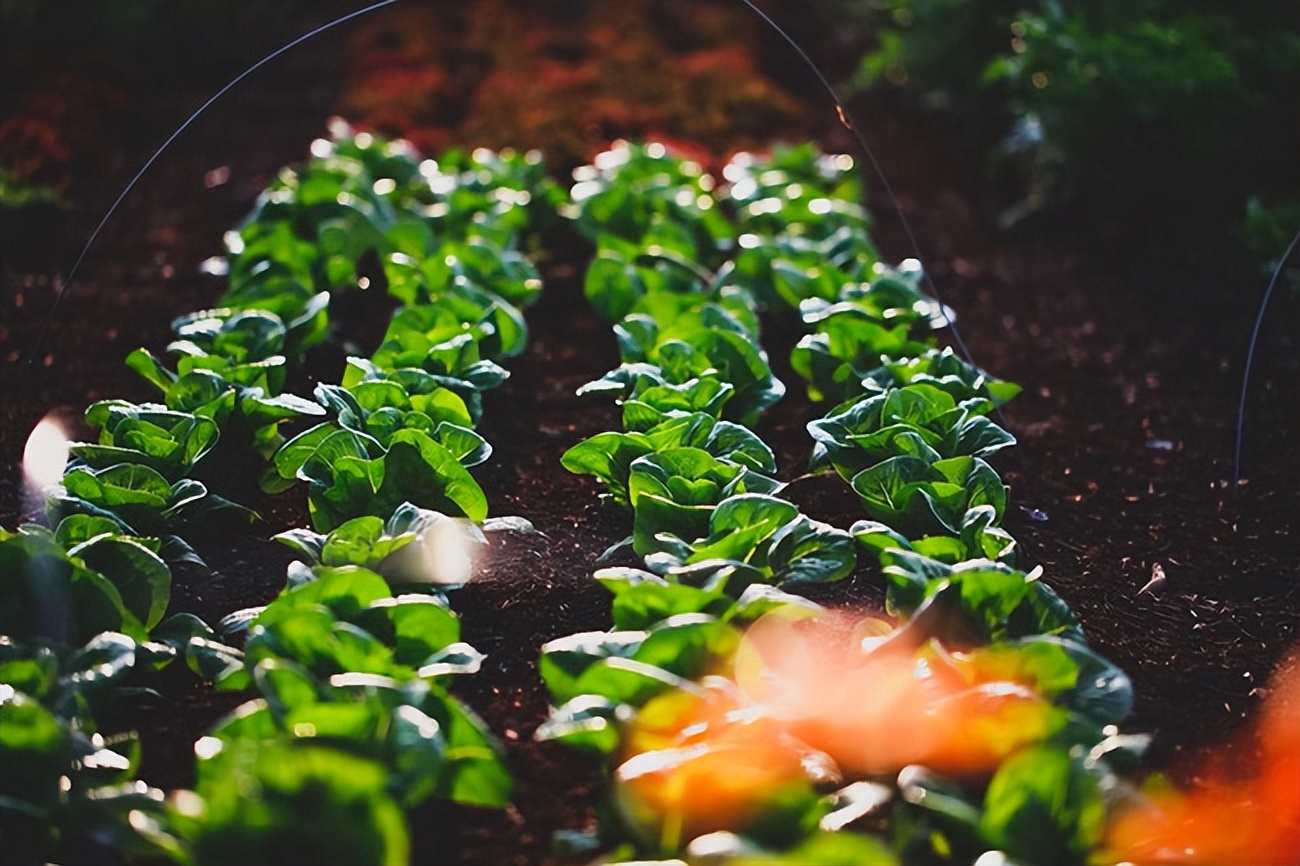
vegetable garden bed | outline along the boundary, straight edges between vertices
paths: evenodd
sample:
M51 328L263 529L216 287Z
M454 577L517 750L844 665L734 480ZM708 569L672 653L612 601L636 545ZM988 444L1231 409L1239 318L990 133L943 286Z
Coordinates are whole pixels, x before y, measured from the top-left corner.
M1023 546L1022 563L1045 565L1045 578L1080 617L1095 648L1129 671L1137 687L1137 712L1125 725L1126 730L1158 732L1153 764L1164 765L1179 749L1200 747L1227 737L1237 715L1254 703L1268 671L1295 636L1294 586L1276 586L1276 570L1295 571L1294 528L1286 516L1295 496L1286 479L1294 477L1294 453L1278 447L1280 473L1252 484L1251 498L1236 502L1221 499L1218 512L1210 511L1218 496L1210 487L1225 470L1210 460L1181 477L1170 477L1208 446L1164 433L1167 425L1177 426L1198 403L1175 387L1204 370L1174 352L1173 343L1135 350L1127 335L1142 333L1142 321L1091 309L1083 293L1046 299L1018 280L1020 275L1043 267L1042 251L989 246L980 250L987 257L976 263L940 254L935 268L963 274L959 298L949 299L959 310L977 356L985 366L1030 386L1031 397L1008 406L1009 425L1033 450L1020 464L1003 460L1005 475L1013 487L1009 505L987 503ZM490 555L476 564L474 581L448 595L461 620L461 636L488 657L479 671L461 679L454 692L478 713L502 744L515 785L514 808L500 812L460 806L450 811L414 792L411 826L418 859L444 863L456 855L464 862L536 862L545 858L552 830L588 828L606 776L596 764L549 742L536 742L535 734L547 716L549 706L584 694L559 671L568 665L542 667L552 694L545 692L535 670L544 644L552 640L550 658L590 656L591 638L566 646L565 635L619 626L626 635L654 624L643 609L639 621L626 604L611 620L609 592L589 577L601 553L635 529L639 530L637 554L659 554L657 571L671 573L691 551L655 538L662 529L645 518L601 507L595 498L606 487L560 469L560 457L591 436L618 429L626 416L606 402L575 396L578 387L600 378L619 364L619 351L607 324L591 311L581 292L589 250L583 242L555 227L549 237L553 254L542 264L543 299L527 312L530 337L523 355L505 362L513 375L483 396L481 422L467 407L455 410L455 428L474 427L495 448L491 459L474 470L494 515L519 515L531 521L540 535L505 528L491 535ZM795 320L774 315L765 320L763 338L777 379L786 383L789 393L754 427L773 452L777 480L787 485L779 491L765 481L746 486L751 498L741 502L781 511L781 524L797 518L762 496L778 492L804 515L827 526L828 548L841 549L847 528L866 515L888 522L888 509L869 511L847 485L830 475L806 476L802 472L812 445L802 427L839 401L813 405L802 394L802 383L786 359L802 330ZM241 608L269 603L281 588L292 550L267 540L275 531L308 525L301 493L264 500L254 493L258 508L269 520L257 527L212 533L199 526L184 533L208 565L182 564L175 568L170 611L190 611L211 623ZM163 699L131 701L95 712L105 732L141 730L144 762L138 775L164 788L191 786L191 744L246 696L222 693L199 683L173 664L155 684ZM807 594L824 605L881 608L887 585L866 554L881 544L866 543L859 552L860 567L845 570L833 564L812 569L812 573L844 578L807 589ZM373 352L388 325L388 303L381 295L353 292L338 299L352 308L333 306L330 315L340 318L348 331L334 336ZM302 371L288 376L289 392L306 396L321 382L355 386L344 371L343 356L357 351L320 345ZM315 492L316 529L323 534L356 514L345 497L330 497L338 478L318 474ZM6 449L21 441L34 413L65 400L26 387L27 401L14 403L6 417ZM657 818L646 819L653 830L637 830L634 806L631 826L623 819L622 836L636 840L644 854L667 853L688 838L667 831ZM960 528L961 514L947 515L941 507L912 509L903 504L895 515L925 524L908 528L909 539ZM442 647L407 645L407 663L446 665L426 678L477 666L469 650L458 650L432 663L428 659ZM742 458L729 464L771 475L760 447L736 435L714 436L706 432L692 433L717 446L724 438ZM191 358L212 353L222 320L208 316L191 321ZM747 380L749 404L736 411L736 420L751 420L777 391L761 374ZM654 351L656 327L643 321L621 334L623 352ZM872 486L857 476L871 465L855 466L841 445L829 447L826 456L864 495ZM549 738L598 741L603 725L567 727L564 714L549 723ZM678 535L688 543L715 530L715 547L741 526L712 522L716 516L696 528L691 517ZM219 648L190 641L190 656L213 677L227 671ZM148 399L148 389L114 376L96 398ZM491 803L503 789L491 782L471 781L455 795L465 802ZM605 584L623 588L619 598L634 599L633 585L655 585L653 577L625 571L606 575ZM399 444L424 454L442 452L428 447L422 434L394 434L387 428L383 447L390 455ZM672 501L676 490L696 497L705 478L719 469L701 466L690 485L662 483L660 500ZM1196 525L1172 521L1163 510L1170 501L1196 503L1204 516ZM449 492L437 504L482 518L478 498ZM454 449L445 427L439 446L465 459L482 450L476 439L460 434ZM429 495L430 484L422 483L386 496L381 523L403 499ZM383 532L368 526L369 541L348 551L382 561L373 543L379 534L397 535L407 527L390 524ZM134 365L159 386L171 388L166 368L138 355ZM360 579L363 588L348 589L367 606L386 593L381 583ZM214 487L235 482L234 490L250 493L252 474L240 478L219 471L208 478ZM437 602L409 602L413 615L446 621ZM147 603L136 614L139 627L161 623L162 607ZM308 454L301 462L282 460L280 477L311 471ZM1168 573L1166 584L1139 594L1156 564ZM1170 339L1185 338L1180 347L1194 346L1195 321L1189 319ZM250 423L245 432L270 455L273 439ZM83 457L110 467L118 453L83 449ZM675 280L692 268L670 263L653 272ZM195 286L196 310L216 300L210 288ZM300 533L295 538L299 552L315 553L319 541ZM642 496L664 467L660 466L629 489ZM263 412L322 412L302 405L269 405ZM844 426L822 424L822 442L835 443ZM343 395L336 395L322 410L355 411ZM605 258L627 271L637 261L607 250ZM88 302L76 308L88 335L94 333ZM642 388L626 378L607 382L604 391ZM36 349L34 330L17 339L18 351ZM473 399L476 381L461 376L458 392ZM1054 853L1021 849L1022 859L1057 859ZM455 724L430 705L426 711L447 731ZM1180 656L1216 660L1214 665L1184 667ZM156 331L140 339L159 353L164 342ZM979 542L984 554L996 559L1004 551L991 542ZM952 555L945 542L933 542L929 552L942 558ZM289 335L311 334L310 317L296 316L301 325ZM773 565L758 582L781 582L781 570ZM509 328L508 320L497 317L493 331L498 340ZM781 831L764 842L775 849L789 843ZM606 311L621 319L622 303L606 300ZM608 561L633 567L640 561L625 554ZM946 483L945 478L916 476L912 484ZM188 635L174 630L167 636L184 649ZM734 485L739 475L725 468L721 486ZM201 438L202 422L191 422L185 434ZM908 609L920 601L895 597L895 608ZM999 266L1011 273L1005 282L988 276ZM883 530L861 529L863 539L883 538ZM19 511L16 488L9 488L10 511ZM381 827L391 820L380 807L373 818ZM1233 567L1242 576L1229 584L1221 576ZM1225 437L1227 427L1220 421L1206 427ZM676 456L699 463L704 459L694 451ZM1119 421L1104 420L1118 407L1125 407ZM1285 440L1284 427L1261 434ZM847 849L848 862L864 856L858 849ZM689 633L693 622L676 622L682 635ZM114 559L103 541L100 562ZM379 437L381 422L377 419L366 428ZM122 558L139 560L145 554L116 552ZM760 557L770 565L781 558L769 552ZM1146 524L1144 532L1128 533L1133 523ZM667 601L669 607L694 604L702 601ZM914 790L925 790L926 781L913 778ZM1061 337L1082 339L1082 345L1067 345ZM638 795L650 802L654 793L642 788ZM998 294L980 305L980 292ZM948 828L948 846L961 832ZM14 281L14 291L37 291ZM916 489L933 500L940 491ZM213 848L204 856L221 858L221 849ZM419 717L409 717L414 731L420 731ZM743 318L743 300L731 316ZM235 406L245 419L260 417ZM357 683L352 688L376 688L376 683ZM392 625L401 641L401 625L393 618ZM879 767L869 766L858 772L879 773ZM782 758L770 756L769 763L780 767ZM697 571L694 582L710 585ZM1135 410L1150 399L1149 412ZM444 775L438 785L456 785ZM1202 345L1199 356L1215 357ZM707 609L720 613L716 598ZM164 520L155 531L161 533L170 525ZM90 537L92 526L76 530ZM492 379L489 367L477 370ZM936 227L936 246L944 246ZM1250 634L1264 639L1248 644ZM413 478L406 470L394 477ZM954 408L944 405L935 414ZM1252 683L1244 689L1238 679Z

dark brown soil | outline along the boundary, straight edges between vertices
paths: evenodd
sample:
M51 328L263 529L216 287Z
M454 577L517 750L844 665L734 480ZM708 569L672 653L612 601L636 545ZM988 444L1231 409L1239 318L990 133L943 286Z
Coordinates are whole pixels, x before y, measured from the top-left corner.
M1248 405L1243 486L1230 490L1235 417L1245 346L1264 279L1220 274L1149 274L1090 245L1086 225L1071 234L995 236L983 229L980 179L940 125L888 103L858 105L858 119L899 194L931 270L979 365L1026 388L1005 414L1021 445L999 464L1013 491L1007 526L1080 618L1095 646L1131 674L1138 699L1126 729L1156 733L1153 763L1193 774L1179 756L1224 743L1258 705L1273 667L1300 635L1300 451L1297 447L1296 297L1279 294L1264 333ZM49 410L73 422L93 399L151 397L120 361L137 344L163 350L171 317L211 304L223 286L195 273L279 166L302 158L333 108L358 102L385 57L408 75L440 55L412 53L415 11L399 6L390 15L309 43L203 118L163 157L115 217L52 318L56 284L102 209L148 151L213 85L124 80L121 107L99 105L98 127L119 132L78 157L97 168L68 185L79 205L66 219L65 244L47 233L5 266L0 285L0 524L11 529L25 514L18 464L27 432ZM595 484L561 469L559 455L578 440L618 425L614 408L574 397L574 389L617 364L612 335L580 298L578 261L562 256L546 263L547 292L528 316L533 338L505 386L487 397L482 432L497 450L478 476L497 514L525 515L544 535L499 541L478 579L453 596L468 639L490 658L459 690L505 743L518 787L515 806L503 813L457 809L450 823L464 864L547 863L552 832L593 822L599 775L578 757L531 739L548 706L534 666L541 643L565 633L609 626L606 598L589 576L599 552L628 532L625 518L600 509ZM288 551L265 539L285 526L306 523L302 502L291 494L265 505L268 522L246 537L197 540L212 569L177 574L174 606L211 619L273 597L282 585ZM845 526L860 516L855 499L838 481L800 477L810 447L802 425L826 409L807 402L784 360L794 334L772 322L769 351L791 394L763 421L759 432L775 447L790 496L814 516ZM145 738L145 778L166 788L190 783L190 746L239 696L217 695L178 671L165 682L166 701L124 716ZM451 121L415 117L425 141L453 141L469 125L481 131L465 70L437 68ZM611 114L570 123L586 148L603 135L674 131L671 119ZM807 111L804 130L833 149L853 149L820 99L805 89L785 98ZM914 255L889 204L871 182L877 241L891 261ZM454 862L441 845L448 818L430 809L416 817L422 862ZM824 593L826 602L863 605L879 600L880 580L867 569ZM601 39L528 47L580 67L594 44L617 51L618 41L606 33ZM747 51L771 49L747 18L708 19L719 33L739 32ZM505 34L525 32L520 3L483 3ZM729 60L770 87L793 73ZM476 59L479 83L509 63L461 51L460 63ZM667 44L665 66L712 46ZM1158 564L1168 577L1160 588L1140 593ZM205 187L205 174L228 166L229 182ZM706 3L708 16L737 13Z

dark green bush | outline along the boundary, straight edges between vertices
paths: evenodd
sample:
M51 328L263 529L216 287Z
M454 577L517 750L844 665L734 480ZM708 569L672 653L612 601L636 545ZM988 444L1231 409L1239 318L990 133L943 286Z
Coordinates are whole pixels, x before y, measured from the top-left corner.
M1009 228L1028 217L1042 217L1065 205L1103 235L1130 243L1132 252L1163 248L1180 257L1245 219L1247 200L1256 195L1267 205L1294 198L1300 180L1300 4L1293 2L1227 3L1204 0L871 0L857 5L879 29L878 47L860 64L860 85L906 87L930 105L952 111L987 157L992 177L1001 187L1000 223Z

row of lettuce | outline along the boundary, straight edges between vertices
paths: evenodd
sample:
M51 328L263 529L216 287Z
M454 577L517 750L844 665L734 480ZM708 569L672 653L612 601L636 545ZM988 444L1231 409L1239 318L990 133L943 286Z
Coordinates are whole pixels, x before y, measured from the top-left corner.
M723 169L724 184L660 147L619 144L576 173L567 213L597 249L584 286L592 305L613 322L622 364L581 391L613 397L621 404L623 429L596 434L563 455L567 469L599 478L609 505L630 513L631 535L606 556L635 558L636 566L603 567L593 575L612 594L613 629L564 636L544 646L539 667L555 706L537 736L593 754L608 774L598 828L563 835L570 853L608 863L1084 863L1101 850L1108 813L1134 795L1122 778L1145 743L1114 728L1132 704L1128 678L1089 648L1075 617L1035 571L1018 570L1016 542L1001 525L1008 491L986 458L1015 442L989 415L1018 391L935 344L950 313L918 290L917 268L884 268L871 244L852 160L795 147L760 159L741 153ZM805 331L790 359L813 399L835 407L808 426L814 442L811 471L838 473L856 492L866 517L845 530L812 519L782 497L772 451L751 427L783 391L760 347L759 312L774 320L798 321ZM886 611L846 618L799 595L799 586L841 580L878 562L886 583Z
M99 441L75 444L60 485L50 492L49 523L0 532L0 828L7 863L47 863L141 855L197 864L296 862L353 864L406 862L411 848L405 813L434 798L490 807L506 805L512 787L498 745L480 720L446 690L451 678L478 671L483 655L465 642L445 592L468 579L475 555L493 530L528 530L524 520L487 520L487 497L468 470L489 457L492 448L476 431L484 392L507 378L501 362L522 352L527 336L522 310L536 299L542 283L524 248L554 209L555 189L535 155L483 152L422 161L407 145L379 140L338 124L303 166L283 171L245 222L226 237L229 289L219 306L177 319L168 361L137 349L127 363L159 392L158 402L101 401L85 413ZM214 627L188 612L168 616L174 567L203 565L189 541L239 531L258 518L245 502L305 485L312 526L277 535L298 554L281 593L265 607L232 612ZM159 698L157 671L179 660L218 688L256 693L196 743L196 787L168 796L137 779L141 750L134 736L103 737L96 721ZM377 350L364 358L348 329L359 300L390 318ZM339 345L351 354L337 383L316 383L311 401L286 389L331 357L322 350Z
M507 803L511 783L485 725L445 690L451 677L477 671L483 657L465 642L444 591L465 580L486 532L523 523L487 520L487 498L469 471L492 450L476 431L484 391L500 383L527 338L522 312L541 288L526 248L558 209L595 247L585 293L614 326L623 364L582 390L619 400L624 426L573 446L563 464L601 480L611 507L631 511L631 535L610 553L639 563L596 573L613 595L614 630L573 635L547 644L538 665L556 706L538 735L593 752L610 768L609 800L597 832L565 837L574 855L718 862L964 862L999 851L1021 863L1080 862L1099 844L1109 801L1129 796L1115 775L1142 742L1113 733L1131 701L1126 677L1088 648L1073 616L1036 575L1015 569L1016 543L1001 526L1007 488L985 459L1014 441L988 415L1017 391L935 345L949 312L918 290L918 270L884 268L871 244L852 160L798 148L729 162L722 183L658 145L618 145L578 172L567 204L533 157L481 152L422 161L406 147L337 128L305 166L284 172L226 244L230 289L219 307L178 319L170 363L139 349L127 362L161 393L161 403L98 402L86 414L100 441L79 444L50 506L52 530L32 525L0 536L0 762L0 834L20 863L76 858L107 848L198 864L308 858L318 863L405 862L411 850L404 814L435 798L493 807ZM266 607L232 612L214 628L187 613L168 617L172 565L198 560L185 538L250 522L249 497L305 485L312 526L276 536L299 555L282 593ZM196 788L167 797L137 780L139 745L98 735L95 717L149 692L156 671L179 659L220 688L257 693L196 744ZM784 391L759 343L759 313L806 330L790 360L812 397L836 407L811 425L814 471L835 471L853 486L867 517L845 530L815 521L782 497L772 450L751 428ZM801 583L840 581L875 559L884 568L889 614L846 623L796 593ZM349 356L337 384L316 384L310 401L290 391L341 346ZM363 357L367 318L386 317L378 349Z

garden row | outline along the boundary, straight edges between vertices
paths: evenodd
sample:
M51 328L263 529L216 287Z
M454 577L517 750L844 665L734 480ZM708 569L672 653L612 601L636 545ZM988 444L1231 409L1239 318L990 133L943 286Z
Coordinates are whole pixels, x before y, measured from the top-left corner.
M1017 570L1015 541L1000 526L1008 492L985 458L1015 441L987 416L1018 391L934 344L949 312L918 291L919 272L882 267L871 245L851 160L793 148L762 162L742 153L724 168L726 187L659 147L618 145L576 173L569 215L596 246L585 293L614 326L623 364L582 391L614 396L622 405L623 430L596 434L564 454L565 467L600 479L609 504L630 511L632 535L606 557L635 553L640 566L603 568L594 575L612 594L613 629L561 637L545 645L539 668L556 706L537 735L595 754L607 770L606 800L596 831L565 836L573 852L605 852L603 862L659 857L671 863L808 863L969 862L1080 863L1101 844L1108 810L1129 791L1117 778L1143 744L1112 727L1129 711L1128 678L1088 648L1075 617L1034 572ZM812 519L781 497L772 451L746 425L782 394L758 339L760 310L773 317L798 316L808 332L791 357L813 400L830 399L836 408L811 424L814 472L834 470L853 487L868 517L844 531ZM856 571L859 559L879 561L887 582L887 613L848 619L795 594L801 584L839 580Z
M160 404L105 400L86 412L100 440L78 445L50 504L50 529L30 525L0 536L0 761L0 835L18 863L97 858L104 848L185 862L404 862L411 851L405 813L434 798L492 807L509 801L511 782L487 727L446 690L451 678L478 670L483 656L465 642L446 592L465 580L485 531L529 531L519 519L487 520L487 498L469 471L492 451L477 431L482 392L499 384L527 339L522 310L538 296L541 280L524 252L558 211L596 246L585 292L614 326L623 365L582 390L619 400L625 429L595 435L564 455L567 468L599 478L611 507L631 510L630 537L608 554L638 562L596 573L613 595L614 631L576 634L547 644L539 665L556 707L538 735L594 752L609 768L609 796L598 833L565 837L575 854L746 862L970 860L994 848L1026 863L1081 861L1100 841L1108 799L1128 790L1113 776L1140 743L1113 734L1131 699L1126 677L1088 649L1074 617L1036 575L1015 569L1015 542L1000 526L1007 491L986 458L1014 440L987 416L1016 392L934 343L949 313L918 291L918 270L882 267L868 237L852 160L800 148L730 162L722 184L659 146L617 146L580 171L567 205L534 157L483 152L421 161L409 148L337 127L304 167L284 171L243 226L227 235L229 290L218 307L178 319L171 364L139 349L127 362L162 393ZM232 612L213 628L189 613L168 614L172 563L198 560L185 538L254 521L248 504L304 486L311 524L276 536L299 556L282 593L267 607ZM151 688L153 672L179 659L219 688L257 693L197 743L196 789L165 796L136 779L139 745L98 735L96 715ZM808 330L791 359L813 398L836 406L812 425L814 471L836 471L857 491L867 518L844 530L812 519L782 497L772 450L748 427L783 394L758 339L760 315L798 319ZM848 622L795 594L800 584L840 580L874 558L884 567L889 614ZM317 384L309 401L290 388L340 344L349 357L338 382ZM331 315L347 305L384 311L378 350L362 316Z
M478 670L483 656L464 641L445 592L468 579L474 550L496 529L528 531L523 520L487 521L487 499L468 469L489 457L492 448L476 431L482 393L508 376L498 362L520 353L527 338L522 309L537 298L541 280L519 245L552 206L552 187L534 156L480 152L424 162L408 148L339 127L314 145L311 163L282 172L245 223L226 237L230 289L219 306L177 320L172 365L141 348L127 362L161 392L161 403L99 402L86 411L99 442L78 444L48 507L52 530L32 524L0 535L0 741L0 839L18 864L102 858L105 849L195 863L306 861L320 863L405 862L411 845L403 813L432 797L495 808L509 801L511 781L487 727L445 689L451 678ZM305 483L311 526L277 536L298 554L283 592L266 607L232 612L213 628L188 612L167 617L174 563L200 563L185 537L222 532L258 518L244 503ZM165 795L136 779L139 743L108 741L97 733L96 716L152 689L151 673L179 659L221 689L257 692L196 744L196 790ZM285 391L314 349L339 338L343 322L330 320L331 301L368 290L399 302L373 355L349 358L339 383L316 385L312 401ZM317 422L286 442L281 426Z

